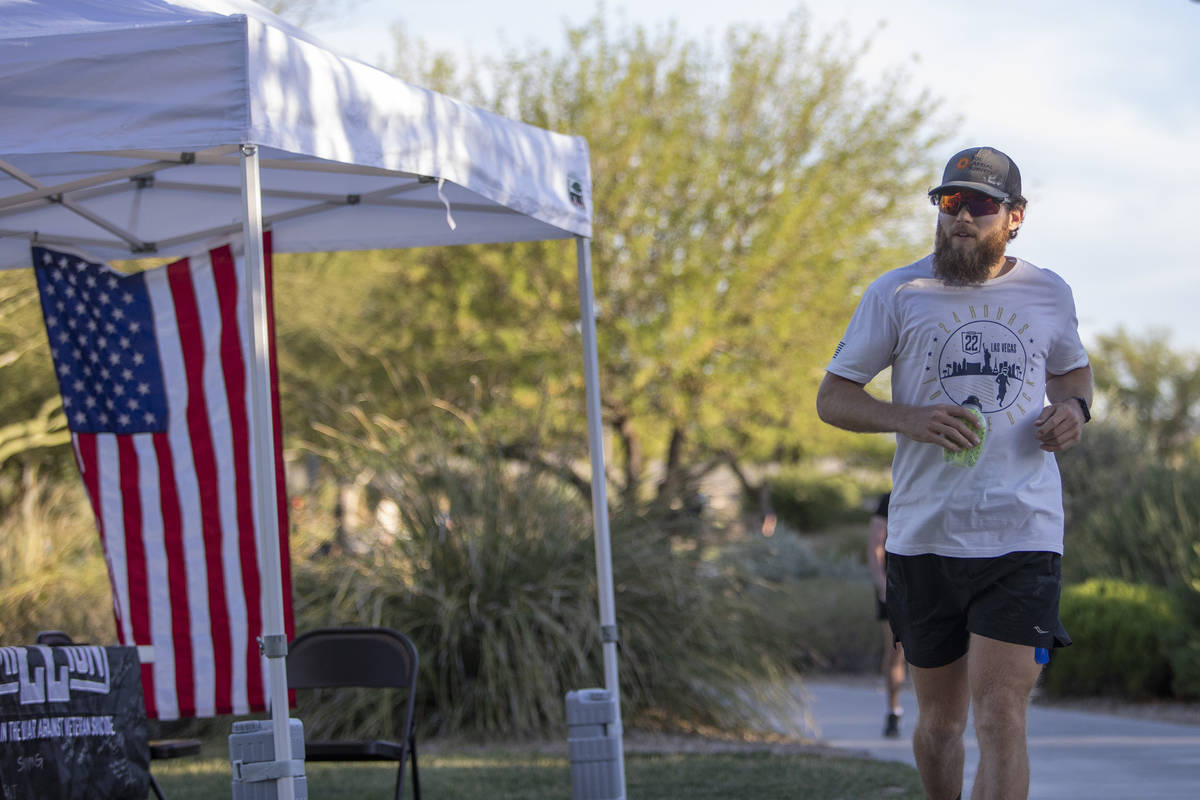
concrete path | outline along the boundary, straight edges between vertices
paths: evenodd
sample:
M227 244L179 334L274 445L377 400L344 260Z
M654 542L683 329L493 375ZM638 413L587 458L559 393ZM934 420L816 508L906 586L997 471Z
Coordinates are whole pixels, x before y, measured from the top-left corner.
M1107 714L1053 709L1042 705L1031 705L1028 718L1031 781L1030 800L1195 800L1200 799L1200 725L1187 725ZM914 763L911 747L911 731L917 715L915 698L907 686L901 698L905 711L901 739L882 738L885 709L882 682L825 680L816 678L806 680L815 729L808 732L828 745L868 752L876 758ZM969 795L978 759L978 747L970 727L966 739L964 797Z

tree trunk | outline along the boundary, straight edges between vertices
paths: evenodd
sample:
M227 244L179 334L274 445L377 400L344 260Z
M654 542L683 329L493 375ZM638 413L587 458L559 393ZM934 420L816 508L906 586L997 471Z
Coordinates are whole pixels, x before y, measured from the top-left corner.
M623 506L633 510L637 505L644 466L641 442L627 417L622 417L613 424L622 446L622 464L623 480L621 494Z

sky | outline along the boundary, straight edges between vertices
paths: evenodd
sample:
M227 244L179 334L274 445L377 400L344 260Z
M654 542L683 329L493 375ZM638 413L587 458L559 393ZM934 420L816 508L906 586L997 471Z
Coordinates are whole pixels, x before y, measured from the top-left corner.
M913 90L927 89L943 102L944 117L953 120L944 158L963 148L987 144L1008 153L1020 168L1029 205L1025 225L1008 252L1060 274L1073 288L1083 341L1124 328L1138 336L1163 331L1176 349L1200 352L1200 260L1191 240L1200 226L1200 2L1185 0L1010 0L990 6L940 0L745 0L707 4L696 0L609 0L603 5L611 20L633 22L654 31L674 20L688 36L718 38L730 25L746 23L770 28L803 4L817 32L846 25L854 42L872 36L873 45L858 69L868 83L899 67L909 73ZM392 25L401 24L407 36L467 58L532 45L561 49L566 25L587 21L600 6L516 0L346 0L341 13L305 26L333 48L381 66L392 61ZM880 264L880 272L901 264Z

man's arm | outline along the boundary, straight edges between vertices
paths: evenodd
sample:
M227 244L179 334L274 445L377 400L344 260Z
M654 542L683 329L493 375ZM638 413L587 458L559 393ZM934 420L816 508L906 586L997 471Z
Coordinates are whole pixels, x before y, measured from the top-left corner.
M875 513L870 519L869 528L869 541L867 551L867 559L869 570L876 588L877 595L882 602L886 597L886 579L885 560L887 529L887 518Z
M896 432L916 441L935 444L953 453L973 447L979 440L973 426L975 419L971 412L960 406L952 404L925 406L912 406L885 402L871 396L861 384L827 372L818 391L817 402L818 415L826 423L854 432Z
M1090 407L1093 397L1093 379L1090 364L1060 375L1049 375L1046 384L1047 397L1052 404L1043 409L1036 422L1036 435L1041 444L1041 449L1050 452L1059 452L1069 449L1079 443L1085 421L1083 411L1075 397L1082 397Z

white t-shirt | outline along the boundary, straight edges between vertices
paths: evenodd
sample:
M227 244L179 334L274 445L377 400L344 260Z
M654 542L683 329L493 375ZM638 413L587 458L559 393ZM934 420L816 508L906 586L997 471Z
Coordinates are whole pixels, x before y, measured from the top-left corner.
M836 375L865 385L890 364L893 402L909 405L962 404L971 394L979 399L990 426L979 461L970 469L947 464L942 447L897 436L886 550L903 556L930 553L954 557L990 557L1016 551L1063 551L1063 518L1060 475L1054 455L1040 450L1034 423L1044 407L1047 375L1060 375L1089 364L1078 334L1076 312L1070 287L1057 275L1019 259L1008 273L974 287L952 287L932 275L932 255L884 275L869 285L827 370Z

